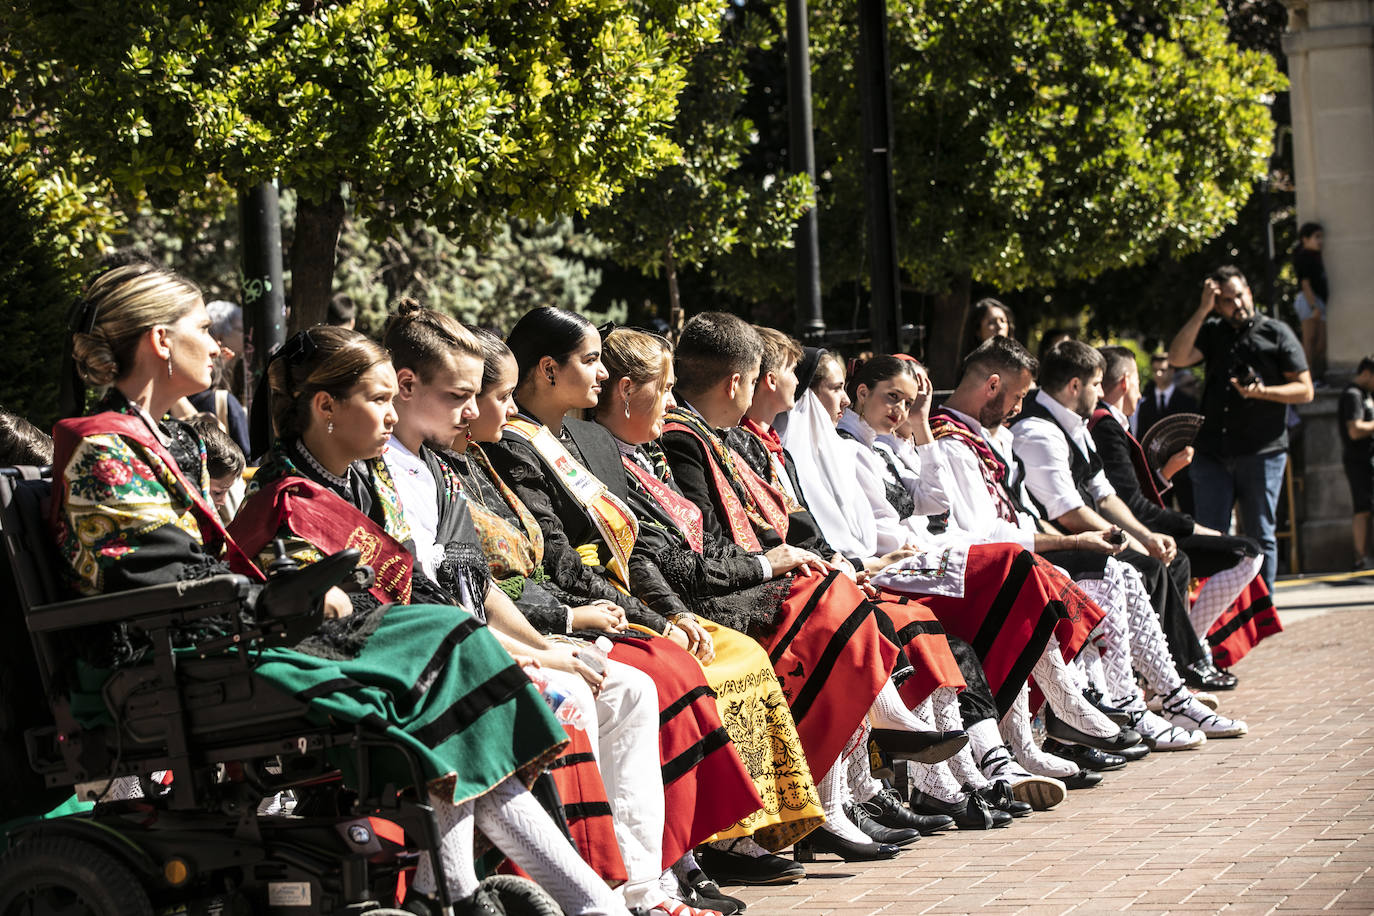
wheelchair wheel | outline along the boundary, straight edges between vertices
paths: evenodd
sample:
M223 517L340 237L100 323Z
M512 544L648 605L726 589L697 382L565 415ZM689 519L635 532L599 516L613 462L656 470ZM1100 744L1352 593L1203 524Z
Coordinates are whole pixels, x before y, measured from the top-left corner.
M499 900L507 916L563 916L563 911L553 899L542 887L530 880L513 875L497 874L488 877L481 882L481 887L495 895Z
M58 836L37 838L20 843L0 858L0 916L152 916L153 911L147 894L133 872L116 858L97 846L74 838Z

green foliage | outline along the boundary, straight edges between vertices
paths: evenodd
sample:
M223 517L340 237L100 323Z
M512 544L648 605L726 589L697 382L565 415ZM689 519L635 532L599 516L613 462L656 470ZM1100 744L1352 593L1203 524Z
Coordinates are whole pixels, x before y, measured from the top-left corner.
M672 161L677 151L664 134L685 76L684 61L715 37L717 5L709 0L545 0L533 3L418 0L76 0L38 5L12 0L0 6L0 24L18 55L52 75L32 90L55 119L55 138L90 157L90 169L131 192L148 192L157 207L173 207L181 194L200 192L210 176L238 189L275 176L310 202L327 201L346 184L356 213L382 235L387 225L426 221L458 241L479 242L500 232L507 218L551 218L606 203L629 180Z
M4 336L0 338L0 403L46 429L58 415L58 370L66 344L66 318L81 283L71 252L80 231L79 222L68 215L81 209L75 204L49 210L56 181L35 176L31 163L0 162L0 312L5 318Z
M682 152L673 163L652 175L641 176L608 206L593 212L587 221L594 234L611 245L613 260L654 276L664 272L670 252L676 269L699 268L712 259L735 251L741 259L753 259L762 253L790 247L794 223L813 203L811 183L802 175L787 173L785 159L774 151L786 149L786 128L782 80L781 25L769 11L752 9L741 3L734 7L722 27L721 40L696 56L691 64L689 85L679 98L679 115L669 136ZM777 129L782 129L782 144L777 144Z
M895 0L889 3L900 255L903 271L923 290L943 293L961 274L1005 290L1092 276L1108 269L1135 264L1158 252L1180 253L1195 249L1234 220L1254 181L1264 174L1273 138L1268 102L1285 84L1269 56L1231 44L1221 10L1210 0L1175 0L1147 5L1127 0L940 0ZM821 236L835 265L859 264L851 248L862 239L862 175L854 141L859 125L852 50L857 40L851 3L817 3L813 26L817 57L821 140L835 179L826 193Z
M461 245L422 225L397 229L380 242L348 224L340 240L340 258L336 269L335 290L353 299L359 310L358 328L377 335L392 304L401 297L411 297L431 308L444 311L470 324L507 330L526 311L545 304L585 312L600 281L600 272L588 266L584 259L600 256L605 247L585 233L574 232L570 218L532 225L514 221L484 248ZM618 311L619 321L624 319L623 308Z

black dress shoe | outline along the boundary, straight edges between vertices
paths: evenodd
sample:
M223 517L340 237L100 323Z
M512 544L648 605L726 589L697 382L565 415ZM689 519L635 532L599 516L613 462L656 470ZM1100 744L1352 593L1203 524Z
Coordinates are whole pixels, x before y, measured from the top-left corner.
M814 861L815 855L819 853L825 853L838 856L847 862L875 861L889 859L898 855L900 849L895 845L870 842L866 843L858 843L847 839L831 832L823 826L817 828L794 846L794 855L798 862Z
M1075 728L1057 717L1047 706L1045 714L1045 728L1049 736L1067 744L1077 744L1114 753L1123 748L1133 746L1141 742L1141 734L1130 728L1121 728L1117 735L1103 738L1087 734Z
M756 857L721 850L711 846L701 846L696 853L697 861L707 875L721 884L764 885L794 883L806 877L806 870L799 864L779 855L768 855Z
M1081 745L1066 744L1051 738L1046 741L1043 748L1046 752L1069 760L1078 764L1081 768L1098 772L1104 772L1124 768L1128 762L1124 756L1099 750Z
M1072 790L1093 788L1102 782L1104 777L1099 773L1085 770L1081 770L1077 773L1060 779L1068 789Z
M871 733L872 738L884 752L895 758L906 759L928 764L939 763L952 757L968 743L967 732L960 730L925 732L919 732L896 729L874 728Z
M1106 702L1100 691L1090 687L1084 689L1083 693L1085 698L1097 709L1105 715L1115 724L1119 726L1131 726L1131 715L1125 710L1111 705Z
M1151 749L1149 744L1142 740L1140 744L1135 745L1131 747L1119 749L1115 753L1124 758L1128 763L1137 761L1149 755Z
M977 794L969 795L957 802L946 802L915 789L912 794L911 805L918 813L941 814L951 817L960 829L990 829L1008 826L1013 819L1011 814L990 806Z
M983 789L976 791L978 795L993 808L1003 811L1015 817L1024 817L1030 815L1034 809L1030 803L1020 801L1015 798L1009 785L1005 780L995 780ZM964 791L969 791L967 785Z
M1214 664L1208 661L1200 661L1184 669L1183 676L1185 683L1194 688L1204 690L1231 690L1236 688L1239 679L1228 671L1224 672L1216 668Z
M844 812L858 828L862 832L876 843L893 845L899 847L907 846L919 840L921 835L916 828L889 828L874 820L860 804L850 802L844 806Z
M874 821L888 828L910 828L918 830L922 835L929 835L954 826L954 820L946 815L918 814L905 805L892 788L885 788L882 792L860 805Z
M690 871L683 882L686 898L683 902L697 909L709 909L719 911L725 916L733 916L746 910L746 905L743 900L724 894L716 883L700 870Z

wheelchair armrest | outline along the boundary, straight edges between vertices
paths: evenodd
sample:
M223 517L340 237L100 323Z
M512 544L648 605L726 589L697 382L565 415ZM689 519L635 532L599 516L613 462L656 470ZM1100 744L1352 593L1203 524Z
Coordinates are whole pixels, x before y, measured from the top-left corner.
M26 620L29 631L36 633L58 631L93 625L123 622L149 624L151 618L174 616L179 619L192 619L209 614L226 605L241 605L249 596L251 584L247 577L236 574L224 574L197 580L170 583L61 602L53 602L35 607L29 613ZM203 608L206 614L195 613Z

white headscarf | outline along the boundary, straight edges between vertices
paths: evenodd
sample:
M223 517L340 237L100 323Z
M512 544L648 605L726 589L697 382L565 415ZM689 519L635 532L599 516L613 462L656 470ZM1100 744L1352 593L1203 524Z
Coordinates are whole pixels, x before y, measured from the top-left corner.
M846 557L872 558L877 553L877 532L871 515L869 499L859 488L854 472L852 455L839 437L832 419L813 392L807 388L791 410L779 417L775 425L783 444L791 455L803 495L827 542Z

